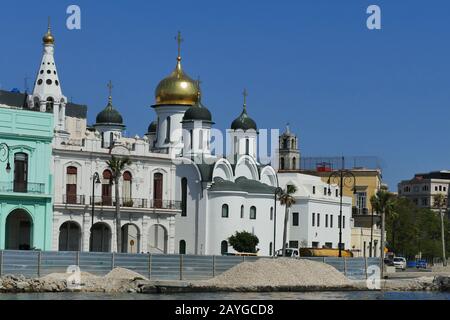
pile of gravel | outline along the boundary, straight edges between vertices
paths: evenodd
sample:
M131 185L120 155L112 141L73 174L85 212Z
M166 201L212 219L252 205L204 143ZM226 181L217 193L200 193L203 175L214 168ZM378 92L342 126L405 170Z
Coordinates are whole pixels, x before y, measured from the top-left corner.
M352 283L343 274L333 267L323 263L302 259L279 258L277 259L260 259L254 262L244 262L237 265L218 276L212 279L197 284L200 286L207 286L236 288L249 287L314 287L333 288L350 286Z
M147 278L146 278L140 274L131 270L119 267L116 267L105 276L104 278L110 280L110 279L119 280L147 280Z

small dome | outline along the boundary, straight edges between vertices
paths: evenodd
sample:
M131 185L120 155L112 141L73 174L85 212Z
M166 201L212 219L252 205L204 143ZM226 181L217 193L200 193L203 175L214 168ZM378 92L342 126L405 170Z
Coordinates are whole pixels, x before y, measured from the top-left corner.
M246 131L252 129L256 131L257 130L257 126L255 121L248 116L245 105L244 104L244 108L240 116L233 121L231 125L231 129L236 130L240 129L244 131Z
M112 106L112 101L110 96L108 104L104 110L103 110L97 115L96 120L96 124L106 124L119 125L123 125L123 119L120 113Z
M211 112L205 107L191 106L185 113L183 119L183 121L194 120L208 121L212 121L212 119Z
M197 93L199 89L195 81L183 72L181 65L181 58L177 57L177 65L174 71L167 77L160 81L155 91L155 105L194 105L197 101Z
M42 39L44 44L54 44L55 40L54 37L51 32L50 25L49 26L47 32L43 37Z
M156 121L152 121L148 127L148 129L147 133L156 133L157 129L157 123Z

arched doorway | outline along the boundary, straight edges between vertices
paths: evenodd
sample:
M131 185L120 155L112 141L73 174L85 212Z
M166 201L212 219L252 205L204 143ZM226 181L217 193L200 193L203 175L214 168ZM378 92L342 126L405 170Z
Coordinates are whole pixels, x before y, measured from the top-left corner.
M95 252L111 252L111 230L107 224L102 222L98 222L93 225L91 229L90 246L90 251Z
M228 252L228 242L225 240L224 239L221 243L221 255L226 255Z
M26 211L21 209L18 209L11 212L8 216L6 220L5 245L5 249L14 250L28 250L32 249L33 227L33 222L31 217Z
M148 250L150 253L159 252L163 253L167 253L167 249L168 237L166 229L161 225L157 224L150 226L150 228L148 246Z
M139 230L136 225L130 223L123 226L122 227L122 252L127 253L139 253L140 251L140 235Z
M71 221L67 221L60 226L59 233L59 246L58 251L80 251L81 243L81 229L78 223Z

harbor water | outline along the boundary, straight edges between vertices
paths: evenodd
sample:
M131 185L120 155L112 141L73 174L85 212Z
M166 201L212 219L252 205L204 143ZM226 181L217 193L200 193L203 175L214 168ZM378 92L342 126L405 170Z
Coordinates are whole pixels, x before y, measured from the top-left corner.
M331 292L278 292L256 293L203 293L163 294L139 294L123 293L117 294L95 293L14 293L16 294L6 293L0 294L0 300L225 300L307 300L450 300L450 292L427 292L421 291L399 292L361 291L348 291L344 292L336 291Z

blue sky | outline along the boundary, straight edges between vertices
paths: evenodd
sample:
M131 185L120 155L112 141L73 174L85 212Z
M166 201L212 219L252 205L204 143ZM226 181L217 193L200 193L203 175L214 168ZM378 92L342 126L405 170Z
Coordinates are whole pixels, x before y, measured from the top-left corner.
M107 82L110 78L114 84L114 104L124 116L128 135L143 134L155 115L150 106L154 101L154 90L159 81L171 72L175 65L176 45L174 37L179 29L183 34L183 67L192 78L202 77L203 103L211 110L217 128L226 129L241 110L243 87L248 89L248 111L260 128L284 128L287 121L299 136L301 152L303 156L377 155L384 161L384 179L394 191L399 180L409 178L416 172L449 169L450 149L448 143L450 135L450 44L449 2L444 0L350 1L323 0L297 1L124 1L43 1L2 1L0 15L1 38L0 81L2 89L23 88L24 76L29 77L30 88L41 59L41 37L46 30L47 16L52 16L53 32L56 38L56 61L64 94L75 102L89 105L89 123L107 103ZM366 8L371 4L380 5L382 12L382 30L371 31L366 28ZM69 30L65 27L66 9L71 3L81 6L82 30Z

